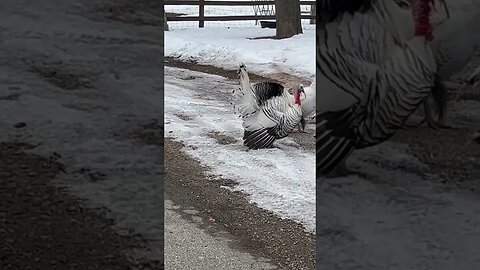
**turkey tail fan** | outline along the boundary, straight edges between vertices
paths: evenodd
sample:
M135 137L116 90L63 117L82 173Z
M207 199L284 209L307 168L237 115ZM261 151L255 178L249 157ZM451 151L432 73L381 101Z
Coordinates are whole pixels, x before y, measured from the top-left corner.
M318 175L328 175L344 162L355 148L354 133L353 133L355 121L355 113L353 108L349 108L344 110L336 112L317 113L316 138L316 148L317 166L316 170Z
M239 101L235 103L234 110L237 112L243 117L246 117L254 113L258 108L258 103L253 86L251 85L247 70L246 71L246 67L242 62L238 70L240 84L239 91L234 92L238 97Z

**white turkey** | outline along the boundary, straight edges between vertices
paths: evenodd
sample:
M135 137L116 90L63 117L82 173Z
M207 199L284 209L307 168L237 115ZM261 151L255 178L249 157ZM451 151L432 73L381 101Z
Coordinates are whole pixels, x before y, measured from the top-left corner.
M433 39L430 44L436 60L438 70L434 87L432 93L438 113L438 122L433 120L431 110L427 101L425 104L425 114L428 125L435 128L452 128L446 124L447 110L447 91L444 82L464 69L471 60L480 44L480 31L477 30L480 23L480 1L476 0L457 0L445 2L441 0L444 9L437 7L432 15L433 33ZM413 5L419 5L422 0L408 0ZM473 80L469 83L473 83L477 80Z
M243 137L244 145L251 149L269 148L275 140L287 137L300 122L302 118L301 101L301 95L304 91L302 86L295 88L293 97L282 85L272 82L262 82L251 85L245 64L241 64L238 71L240 78L240 90L243 95L239 103L236 108L244 119L243 125L244 129L244 135Z
M319 86L317 104L316 126L317 175L335 175L352 173L345 167L345 161L354 149L362 148L375 145L389 139L427 97L435 83L436 63L428 43L431 38L430 9L430 0L424 0L413 6L408 1L382 0L360 1L336 0L319 1L319 24L317 28L317 77Z

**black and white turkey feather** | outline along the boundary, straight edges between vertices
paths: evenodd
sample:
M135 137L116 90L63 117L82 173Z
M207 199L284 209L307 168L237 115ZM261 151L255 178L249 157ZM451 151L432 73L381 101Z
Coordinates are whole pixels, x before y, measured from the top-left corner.
M356 1L320 1L319 7L325 8L319 12L317 31L317 58L316 62L318 90L316 122L317 175L329 175L342 166L353 150L378 144L390 138L405 122L429 94L434 84L437 67L426 36L416 34L417 6L411 6L405 1L386 0Z
M282 85L272 82L263 82L251 85L245 64L241 64L238 71L240 78L240 91L242 95L240 101L234 106L243 118L244 135L243 137L244 145L251 149L258 149L271 147L274 141L288 136L299 123L302 117L301 102L299 97L301 89L296 90L293 97Z

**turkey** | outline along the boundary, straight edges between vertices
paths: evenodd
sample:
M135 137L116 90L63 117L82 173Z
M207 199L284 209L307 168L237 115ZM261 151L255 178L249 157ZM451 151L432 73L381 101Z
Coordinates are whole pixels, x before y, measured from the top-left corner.
M425 0L412 6L408 1L392 0L351 1L347 0L325 0L319 2L319 25L317 29L317 55L316 64L319 87L318 92L316 122L317 175L332 176L354 173L346 168L345 161L353 150L378 144L390 138L398 128L402 127L407 119L427 97L435 83L436 65L434 57L428 42L431 38L432 28L430 22L430 0Z
M243 95L239 103L236 108L244 119L243 125L244 129L244 135L243 137L244 145L251 149L269 148L275 140L287 137L300 122L302 118L301 99L301 95L304 91L301 85L296 88L292 97L283 86L277 83L269 82L262 82L252 85L249 79L245 64L241 64L238 71L240 78L240 90Z
M308 87L303 87L302 83L299 88L303 89L304 97L301 101L302 114L302 118L299 125L298 126L298 131L301 132L305 132L306 123L306 119L308 118L312 118L313 120L315 113L314 115L316 104L316 88L315 83L313 83ZM289 93L293 96L293 89L289 89Z
M432 90L432 94L438 113L438 121L433 120L432 115L432 110L426 100L424 108L426 119L429 126L435 128L452 128L446 124L447 104L447 91L443 83L464 69L475 54L475 52L480 44L480 33L477 28L480 23L480 1L476 0L461 0L449 1L448 5L442 0L445 9L437 8L432 16L433 32L434 38L430 44L436 60L438 71L437 70L436 82ZM413 5L417 5L423 0L408 0Z

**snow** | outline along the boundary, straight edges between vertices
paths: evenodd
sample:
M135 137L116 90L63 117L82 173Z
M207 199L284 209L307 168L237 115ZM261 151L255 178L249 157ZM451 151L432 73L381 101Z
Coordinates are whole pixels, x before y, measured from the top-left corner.
M288 138L275 142L278 148L253 151L248 151L242 144L241 138L243 134L242 121L234 112L233 107L229 101L229 97L233 97L232 91L239 86L222 77L169 67L165 67L165 134L185 143L187 153L196 158L203 164L210 168L212 175L233 180L239 184L235 189L246 193L251 202L256 203L259 207L272 211L285 218L289 218L303 224L308 231L315 231L315 161L314 150L305 150ZM220 144L210 135L215 132L234 138L236 142L232 144Z
M250 72L265 75L282 72L305 77L311 79L315 78L315 30L304 30L304 33L291 38L279 40L269 39L260 39L252 40L251 38L275 36L275 29L258 29L246 28L224 29L189 29L165 31L165 56L177 57L182 60L195 60L202 64L208 64L227 69L236 69L240 62L244 62Z

